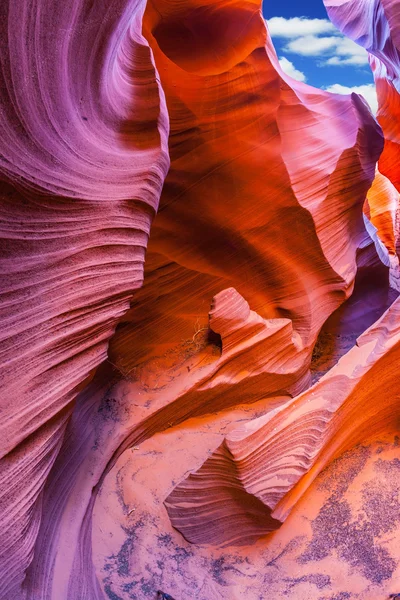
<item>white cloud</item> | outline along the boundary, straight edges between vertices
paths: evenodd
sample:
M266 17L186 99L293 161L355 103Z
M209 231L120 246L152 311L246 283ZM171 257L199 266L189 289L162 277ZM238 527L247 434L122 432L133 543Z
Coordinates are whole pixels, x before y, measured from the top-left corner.
M284 42L283 52L305 57L315 57L318 66L344 66L348 65L361 66L368 65L368 55L365 49L359 46L353 41L345 37L326 19L309 19L305 17L296 17L289 19L281 17L274 17L266 21L272 38L283 38ZM350 94L354 92L362 95L370 105L372 112L376 114L378 107L375 84L366 84L351 87L337 83L326 88L327 91L340 94ZM282 56L279 60L282 70L290 76L300 81L307 81L304 73L298 70L288 58Z
M335 56L331 57L325 64L342 65L368 65L368 54L365 49L360 46L353 41L347 38L341 38L335 49Z
M267 20L268 26L271 36L276 37L292 38L309 35L318 35L326 33L339 33L338 31L330 21L326 19L311 19L304 17L296 17L288 19L281 17L274 17Z
M294 64L285 57L281 57L280 59L279 57L279 63L283 71L292 78L302 82L306 82L306 77L304 73L299 70L295 68Z
M287 52L298 54L304 56L319 56L328 50L336 48L338 41L338 37L318 37L314 35L308 35L296 38L289 42L284 49Z
M365 49L359 46L354 42L341 36L320 37L313 35L309 35L293 39L288 43L284 49L287 52L293 53L304 56L313 56L321 58L326 65L342 65L347 64L364 65L368 65L368 55Z
M373 113L376 114L378 107L378 103L377 99L375 86L372 84L368 84L357 86L350 87L339 84L334 84L326 88L327 91L340 94L349 94L354 92L363 95L369 104Z
M353 41L343 36L328 19L308 19L304 17L296 17L289 19L281 17L273 17L267 21L268 27L272 37L284 38L287 42L283 50L288 53L310 57L314 56L320 58L320 65L355 65L359 66L368 65L368 55L365 49L359 46Z
M359 66L368 65L368 59L367 55L361 56L354 55L344 58L338 56L334 56L328 59L324 64L329 65L339 66L344 65L357 65Z

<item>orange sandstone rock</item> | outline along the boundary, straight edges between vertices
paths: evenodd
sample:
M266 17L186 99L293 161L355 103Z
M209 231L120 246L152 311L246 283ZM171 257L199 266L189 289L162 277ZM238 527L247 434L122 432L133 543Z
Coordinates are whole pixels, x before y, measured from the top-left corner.
M377 251L383 263L390 268L389 275L391 287L399 291L399 282L400 278L399 271L399 261L398 254L400 247L399 231L400 225L400 210L399 193L390 181L377 170L374 181L367 195L367 199L363 209L367 220L366 224L372 238L374 239Z
M262 318L290 318L300 346L311 350L323 322L351 293L356 271L356 252L365 232L361 207L374 175L374 166L382 147L380 130L360 97L333 95L292 80L281 72L274 49L266 33L258 2L174 2L153 0L148 3L144 21L144 31L152 48L166 97L171 127L169 142L171 167L163 188L160 210L154 223L146 259L144 287L137 293L131 312L121 320L119 329L110 346L110 359L127 373L156 354L161 355L185 339L192 338L195 323L207 312L211 297L232 286ZM232 61L218 51L226 33L235 22L238 29ZM186 39L201 44L201 36L206 37L208 50L201 53L188 50ZM166 39L165 30L179 25L180 34Z
M400 302L396 301L379 321L359 337L355 346L319 382L284 406L245 424L228 435L219 448L204 463L199 470L191 474L173 490L166 500L166 506L173 525L191 542L222 545L250 543L266 533L279 527L315 478L329 462L357 444L374 435L397 430L397 361L400 350L399 312Z

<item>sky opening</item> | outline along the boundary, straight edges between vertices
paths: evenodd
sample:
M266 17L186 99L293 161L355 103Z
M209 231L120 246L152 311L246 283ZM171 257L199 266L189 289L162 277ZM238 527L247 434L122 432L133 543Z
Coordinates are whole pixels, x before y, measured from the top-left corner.
M362 94L370 104L372 111L376 114L377 102L374 81L368 62L367 52L351 40L342 35L329 20L322 0L282 0L278 3L274 0L263 0L263 12L283 71L294 78L316 87L337 93L347 93L356 92Z

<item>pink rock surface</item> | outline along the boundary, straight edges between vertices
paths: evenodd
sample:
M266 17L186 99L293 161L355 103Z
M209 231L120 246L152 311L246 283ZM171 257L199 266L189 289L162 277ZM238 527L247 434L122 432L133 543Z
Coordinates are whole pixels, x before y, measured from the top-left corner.
M387 597L398 589L400 556L397 533L399 524L399 501L397 484L400 450L398 436L380 437L372 442L367 441L333 462L313 483L279 530L247 546L222 548L188 543L171 525L163 503L171 488L171 482L181 480L193 465L199 465L219 443L229 425L229 417L234 421L253 417L249 407L239 407L230 414L210 415L201 419L192 419L183 424L156 435L121 456L108 476L96 501L93 514L93 545L96 549L96 572L107 599L114 594L120 597L156 598L155 589L163 589L178 600L218 600L247 598L251 600L291 598L298 600L330 600L334 598L375 600ZM115 521L121 522L120 530L115 529Z
M400 86L400 14L398 0L323 0L329 16L333 23L349 37L368 50L370 54L370 64L374 74L378 99L378 109L377 118L383 130L385 138L385 147L379 161L379 169L396 187L400 192L400 180L399 161L400 139L399 120L400 102L399 98Z
M399 289L398 228L399 199L397 194L400 190L400 171L399 167L400 151L400 131L398 126L400 106L400 12L396 0L374 0L370 2L366 0L324 0L329 16L335 25L349 37L368 50L371 67L374 75L378 100L378 108L377 119L383 130L385 141L384 149L379 160L379 170L373 186L368 194L373 223L377 229L377 235L389 251L388 262L391 272L391 284L395 289ZM391 189L392 184L395 189Z
M145 2L118 0L108 7L101 1L76 1L72 3L18 0L1 4L1 35L0 137L1 203L2 336L1 361L2 403L0 430L0 491L3 508L0 517L0 564L2 597L16 594L31 558L41 517L41 497L46 478L59 449L76 394L96 367L107 357L107 344L121 315L128 309L133 290L142 285L145 248L168 164L168 117L151 51L140 30Z

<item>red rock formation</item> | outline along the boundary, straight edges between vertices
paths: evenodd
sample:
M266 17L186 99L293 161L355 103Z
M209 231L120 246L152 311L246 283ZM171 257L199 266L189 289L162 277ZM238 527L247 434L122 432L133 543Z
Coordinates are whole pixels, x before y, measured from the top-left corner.
M400 353L400 302L396 301L380 320L357 340L357 345L347 354L315 385L283 406L243 425L228 436L202 467L177 486L166 500L166 506L173 525L191 542L223 545L251 543L264 534L277 529L316 477L329 462L357 444L374 435L397 430L398 422L397 363Z
M323 0L329 16L333 23L349 37L368 50L370 54L370 63L375 78L378 100L378 109L377 118L383 130L385 138L384 150L379 161L379 169L396 187L400 192L400 172L399 168L400 134L398 126L400 106L399 94L400 90L400 43L399 28L400 18L397 0Z
M391 286L400 292L399 260L398 255L400 247L400 209L399 194L390 181L377 170L374 181L367 195L367 199L364 208L367 227L372 238L374 239L377 251L383 263L390 268L389 274Z
M253 49L250 53L247 39L237 46L239 54L227 72L225 62L216 69L207 51L200 66L196 56L177 55L178 49L170 47L157 20L164 10L169 29L187 22L187 28L195 28L187 3L149 5L144 28L152 46L165 91L171 124L170 149L172 165L163 190L160 210L152 230L147 256L145 281L111 343L110 358L127 379L116 384L107 370L81 395L63 447L49 482L35 559L28 574L27 589L30 595L40 588L44 598L56 589L62 598L78 596L82 579L86 582L88 598L101 596L95 576L102 578L103 591L112 593L112 583L100 573L98 548L91 549L93 508L120 456L157 434L191 418L247 403L274 408L305 387L312 346L324 319L351 293L356 267L356 249L363 238L362 204L372 177L380 146L380 134L364 103L357 97L334 96L291 81L280 72L270 41L265 49L265 30L256 5L244 4L240 21L250 20ZM229 17L229 6L218 6L226 18L214 20L213 3L201 3L202 32L219 43L203 25L207 22L224 27ZM216 297L209 324L221 336L222 352L208 336L206 313L212 297ZM301 134L301 154L307 145L310 150L303 167L298 159Z
M358 95L350 97L329 94L292 80L282 73L270 41L265 39L265 27L259 11L259 2L236 3L202 2L149 2L145 18L145 33L154 52L169 110L171 133L169 142L171 167L163 189L160 211L154 224L146 262L145 285L137 295L131 313L121 320L121 326L111 345L111 360L126 372L153 355L155 345L159 354L191 336L197 319L206 313L212 297L224 289L233 286L262 318L289 318L303 345L310 350L325 319L351 292L356 270L356 251L365 230L359 210L373 176L372 168L381 148L377 126ZM174 28L177 23L186 30L179 39L187 40L192 29L197 40L204 36L208 45L217 44L212 53L196 54L189 66L188 48L165 48L164 27ZM223 63L217 68L214 63L228 20L231 25L241 22L234 63ZM282 233L282 222L286 222L291 242ZM177 44L178 37L171 36L170 45Z
M374 185L369 194L369 201L375 205L370 207L375 219L379 238L389 251L392 285L397 289L399 288L398 253L398 209L393 208L395 201L400 206L395 191L390 189L390 181L396 188L400 192L400 134L398 126L400 111L400 46L399 27L400 17L397 4L394 0L336 0L324 0L329 15L334 24L348 36L368 50L371 66L375 80L378 99L378 109L377 118L383 130L385 141L384 149L379 160L379 171ZM392 207L389 214L383 215L388 204ZM383 176L387 178L389 182L384 180Z
M95 367L107 357L107 344L121 315L128 309L133 290L141 285L145 250L153 217L157 209L161 187L168 167L167 140L168 123L164 99L148 44L140 33L144 2L119 0L108 9L102 1L51 2L18 0L1 4L1 36L0 135L2 271L2 407L0 429L1 458L0 488L3 510L0 517L1 597L16 594L32 555L41 516L41 494L50 469L59 450L75 396Z

